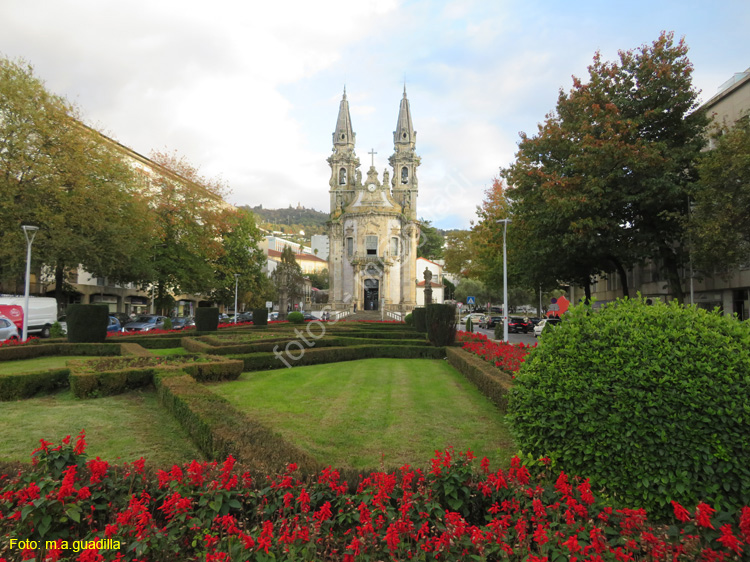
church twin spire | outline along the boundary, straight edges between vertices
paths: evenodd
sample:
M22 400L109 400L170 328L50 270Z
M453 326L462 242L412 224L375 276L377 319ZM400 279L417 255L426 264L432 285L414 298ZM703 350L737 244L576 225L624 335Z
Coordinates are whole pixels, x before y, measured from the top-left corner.
M340 104L339 112L335 131L333 134L333 146L348 145L354 146L355 139L355 135L352 130L349 106L346 96L346 90L344 86L344 91L342 100Z

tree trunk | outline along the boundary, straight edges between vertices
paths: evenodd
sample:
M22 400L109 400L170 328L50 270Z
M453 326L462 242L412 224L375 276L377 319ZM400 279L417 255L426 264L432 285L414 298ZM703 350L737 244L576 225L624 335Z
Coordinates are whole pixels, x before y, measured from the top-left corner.
M676 257L673 251L669 248L662 248L661 253L666 271L669 288L669 292L674 296L672 297L680 303L684 303L684 294L679 274L679 269Z
M64 276L65 270L62 264L58 263L55 268L55 290L54 294L57 302L58 308L58 313L60 312L63 298L64 298Z
M612 262L616 269L621 282L622 289L623 293L623 297L629 297L629 289L627 277L627 272L620 261L616 258L612 256L609 256L609 260Z
M585 299L585 304L589 304L591 301L591 287L589 283L586 283L582 286L584 287Z

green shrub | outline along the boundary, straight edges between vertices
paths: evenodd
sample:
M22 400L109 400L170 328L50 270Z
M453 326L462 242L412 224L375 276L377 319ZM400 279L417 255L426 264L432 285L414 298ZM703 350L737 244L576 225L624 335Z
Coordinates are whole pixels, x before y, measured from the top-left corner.
M195 321L196 323L196 331L201 332L209 332L218 330L219 318L219 310L215 307L200 307L196 309Z
M304 317L302 313L297 311L292 311L294 312L290 312L287 316L287 320L291 323L296 324L300 324L304 323Z
M473 329L474 329L472 320L470 319L472 318L467 318L466 322L466 326L465 331L470 332L468 333L473 333Z
M163 330L172 330L173 326L172 321L170 318L165 318L163 325Z
M50 328L50 338L54 339L58 338L62 338L66 336L66 332L62 328L61 324L58 322L54 322Z
M413 314L410 313L406 315L404 319L405 324L409 326L413 326L414 325Z
M518 446L535 457L547 455L557 460L562 468L590 478L597 487L605 487L615 500L630 507L636 505L666 516L671 499L687 506L702 501L735 508L750 503L750 416L747 399L750 394L750 325L719 313L657 302L651 307L641 299L619 300L596 312L581 304L566 313L566 321L548 333L520 370L510 396L509 413Z
M426 310L423 308L415 308L412 312L414 323L415 328L418 332L427 333L426 316Z
M253 324L257 326L266 326L268 323L268 310L265 308L257 308L253 310Z
M105 341L107 336L107 329L109 321L109 310L106 305L86 304L74 304L67 307L67 336L69 342L78 343L100 343Z
M499 340L503 340L504 338L504 324L501 320L501 322L495 324L494 331L494 339Z
M431 304L426 306L426 322L428 337L432 344L439 347L450 346L455 342L456 328L455 307L450 304Z

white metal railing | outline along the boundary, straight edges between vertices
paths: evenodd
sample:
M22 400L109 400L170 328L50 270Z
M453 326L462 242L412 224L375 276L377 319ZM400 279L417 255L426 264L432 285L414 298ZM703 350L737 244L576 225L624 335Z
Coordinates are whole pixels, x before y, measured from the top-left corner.
M398 321L402 321L403 319L403 313L394 311L386 311L387 318Z

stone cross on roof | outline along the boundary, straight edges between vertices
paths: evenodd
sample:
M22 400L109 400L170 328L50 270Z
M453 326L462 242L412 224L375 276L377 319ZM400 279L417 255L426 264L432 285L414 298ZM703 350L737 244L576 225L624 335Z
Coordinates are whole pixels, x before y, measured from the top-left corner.
M378 153L373 149L367 153L371 155L371 166L375 167L374 166L374 155Z

